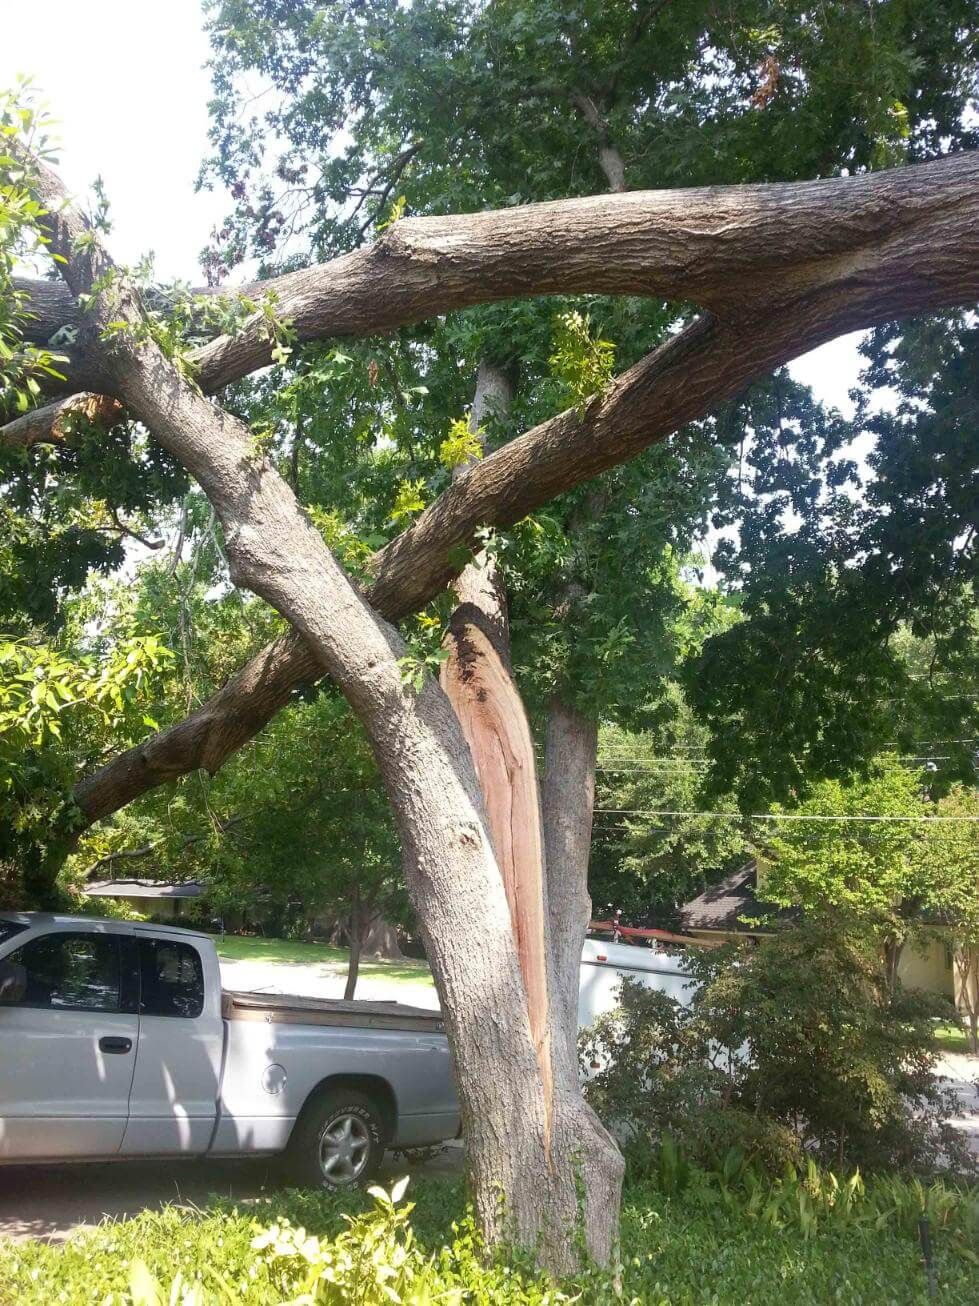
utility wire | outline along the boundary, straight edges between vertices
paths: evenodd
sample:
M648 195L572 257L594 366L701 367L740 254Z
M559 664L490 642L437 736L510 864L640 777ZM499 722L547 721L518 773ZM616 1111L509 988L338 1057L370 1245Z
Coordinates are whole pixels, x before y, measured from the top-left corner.
M642 815L678 817L682 818L727 819L751 821L801 821L806 822L943 823L979 823L979 816L900 816L859 814L855 815L801 814L744 814L736 812L716 812L656 809L630 809L594 807L593 812L621 815Z

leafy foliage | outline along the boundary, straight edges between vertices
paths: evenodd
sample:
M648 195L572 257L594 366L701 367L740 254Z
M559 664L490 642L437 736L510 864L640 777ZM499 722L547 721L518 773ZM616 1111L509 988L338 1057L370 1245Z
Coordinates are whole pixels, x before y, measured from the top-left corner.
M21 892L36 890L46 858L62 856L75 817L67 796L78 770L93 763L103 750L138 737L157 723L145 713L166 674L172 655L154 636L119 641L105 659L71 656L50 646L0 640L0 884L8 905L16 905Z
M23 292L16 287L13 276L18 263L44 251L46 242L38 222L44 211L33 197L23 169L9 151L11 140L27 140L38 155L45 158L49 151L47 133L51 124L46 114L31 103L32 89L23 78L14 90L0 93L0 414L25 411L40 399L42 379L64 379L57 365L65 360L59 353L24 339L24 326L30 315Z
M674 686L663 704L665 721L643 734L606 726L600 735L596 788L596 813L588 876L594 915L602 920L619 909L628 924L663 925L675 908L744 861L752 848L739 822L727 816L714 817L702 794L704 738ZM730 812L730 799L714 798L717 810Z
M599 1067L586 1092L603 1117L627 1122L637 1137L655 1143L666 1129L701 1163L720 1163L731 1146L774 1171L805 1152L826 1162L882 1170L967 1165L965 1146L945 1122L955 1111L954 1101L933 1077L935 1057L932 1023L942 1004L922 993L889 989L878 954L859 937L845 935L834 925L812 921L754 947L729 945L690 959L691 979L699 984L688 1006L627 979L621 989L621 1012L607 1014L582 1036L582 1061Z
M929 1218L937 1283L945 1301L963 1306L974 1299L979 1211L974 1192L940 1181L926 1185L896 1177L845 1178L807 1168L771 1180L737 1159L725 1173L705 1172L685 1163L666 1165L627 1185L624 1195L620 1266L608 1271L588 1269L560 1289L570 1298L605 1306L615 1303L701 1306L720 1301L760 1302L770 1299L773 1281L787 1306L818 1306L828 1283L843 1306L883 1300L909 1306L922 1300L927 1288L918 1238L918 1219ZM261 1197L246 1210L222 1200L200 1208L172 1206L77 1235L63 1245L31 1241L6 1244L0 1253L0 1284L23 1306L46 1306L50 1301L112 1300L123 1306L158 1306L149 1290L166 1297L178 1275L176 1303L189 1306L196 1292L210 1304L232 1300L254 1306L272 1306L293 1298L310 1268L303 1254L279 1258L271 1248L256 1250L252 1241L273 1224L295 1236L301 1228L320 1257L356 1229L382 1243L392 1232L402 1248L408 1237L395 1213L393 1220L356 1193L341 1198L292 1192ZM527 1304L561 1300L554 1286L502 1257L487 1260L473 1233L459 1184L422 1178L413 1182L410 1256L429 1263L444 1301ZM364 1265L360 1285L372 1270Z
M844 928L862 927L880 934L901 934L910 924L905 917L921 904L923 887L920 857L929 805L922 791L920 773L890 756L881 755L867 780L823 781L814 786L810 796L791 813L801 819L774 825L777 833L768 840L772 861L765 874L765 894L772 901L838 920Z

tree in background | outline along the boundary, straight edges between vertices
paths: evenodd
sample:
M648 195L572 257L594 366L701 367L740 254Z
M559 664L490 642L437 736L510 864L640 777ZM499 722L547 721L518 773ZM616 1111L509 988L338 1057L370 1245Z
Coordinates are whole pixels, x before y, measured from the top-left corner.
M764 879L765 897L782 906L794 906L846 934L852 933L876 940L881 949L888 988L894 991L900 954L907 941L920 932L924 882L921 852L924 841L924 819L931 808L922 789L922 773L887 754L879 756L866 779L820 781L813 786L808 797L790 813L794 819L775 823L766 849L771 858Z
M704 796L704 735L673 687L675 714L659 729L637 734L606 727L600 735L595 830L589 876L596 914L603 919L621 909L626 924L665 925L679 905L731 871L752 852L738 817L711 815L711 804ZM730 798L714 797L713 804L718 811L731 812Z
M979 799L975 787L956 785L935 804L935 811L944 821L930 826L920 851L924 884L923 897L952 938L957 1007L965 1024L972 1054L979 1053L979 818Z

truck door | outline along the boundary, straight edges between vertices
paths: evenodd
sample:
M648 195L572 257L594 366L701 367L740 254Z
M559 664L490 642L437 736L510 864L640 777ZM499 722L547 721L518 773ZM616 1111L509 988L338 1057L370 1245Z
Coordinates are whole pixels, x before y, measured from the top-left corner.
M138 937L140 986L139 1047L129 1104L129 1121L121 1149L122 1155L146 1155L176 1153L200 1154L207 1150L215 1122L224 1048L224 1026L218 1001L206 993L202 958L193 943L173 936Z
M124 980L124 960L129 940L121 933L86 927L60 929L34 936L3 958L7 982L0 997L0 1156L43 1159L113 1156L119 1150L126 1126L138 1031L134 992Z

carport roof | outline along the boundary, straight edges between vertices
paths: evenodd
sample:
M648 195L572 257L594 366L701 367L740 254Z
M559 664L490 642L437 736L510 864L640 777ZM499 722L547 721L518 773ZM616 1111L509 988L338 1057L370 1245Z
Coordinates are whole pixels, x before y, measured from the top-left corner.
M94 881L85 887L85 891L88 895L115 898L141 898L152 899L175 898L196 898L204 895L205 887L201 882L194 880L172 883L164 883L143 879L117 879L115 880Z

